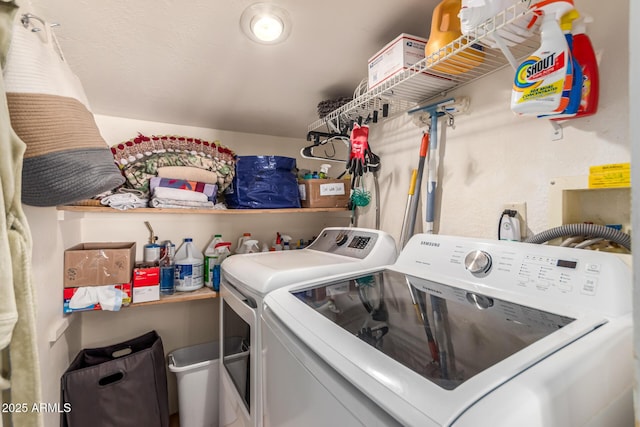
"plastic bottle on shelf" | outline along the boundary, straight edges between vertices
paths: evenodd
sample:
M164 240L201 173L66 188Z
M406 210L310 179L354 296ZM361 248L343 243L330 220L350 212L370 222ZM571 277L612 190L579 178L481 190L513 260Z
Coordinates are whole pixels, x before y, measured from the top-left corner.
M221 265L225 258L231 254L230 246L231 248L231 242L221 242L216 244L214 249L215 253L215 257L213 260L214 262L212 272L212 287L214 291L219 291L220 287L221 275Z
M174 260L175 252L175 245L169 240L162 242L160 253L160 258L159 262L160 270L160 293L164 295L172 295L175 291L175 282L174 284L175 270Z
M213 275L214 257L217 257L215 250L215 246L223 241L221 234L215 234L210 242L205 249L204 254L204 285L210 288L213 288Z
M425 46L425 57L436 56L431 59L439 60L448 53L439 51L460 37L462 34L458 15L461 9L461 0L442 0L435 8L432 15L431 28L428 41ZM457 75L468 71L481 64L484 60L485 54L480 45L474 44L465 50L456 54L446 61L440 63L432 67L433 70L440 72ZM456 44L452 48L457 49L462 47Z
M239 239L236 248L236 254L241 254L244 249L244 242L248 240L252 239L251 233L247 232L245 232Z
M320 169L319 178L323 179L327 179L329 170L331 167L331 165L327 164L322 164Z
M249 239L251 240L246 240L243 244L242 254L246 254L260 252L259 241L254 239Z
M185 238L183 242L176 252L175 261L175 278L174 282L176 291L192 291L202 288L204 284L203 277L204 255L195 246L191 238Z

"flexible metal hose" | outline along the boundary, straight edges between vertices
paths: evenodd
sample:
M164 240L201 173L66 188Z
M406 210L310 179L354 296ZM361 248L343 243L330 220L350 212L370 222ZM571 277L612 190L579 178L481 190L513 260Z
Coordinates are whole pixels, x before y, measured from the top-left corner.
M612 228L594 224L585 224L580 223L576 224L568 224L553 228L540 233L526 239L525 243L532 243L541 244L553 239L568 236L573 236L580 235L590 237L601 237L616 243L631 251L631 236L625 233L619 231Z

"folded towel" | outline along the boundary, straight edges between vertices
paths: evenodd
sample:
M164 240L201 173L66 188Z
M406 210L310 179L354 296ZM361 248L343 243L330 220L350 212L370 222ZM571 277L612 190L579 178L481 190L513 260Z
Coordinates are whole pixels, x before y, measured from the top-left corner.
M167 199L188 201L205 202L211 202L206 194L189 190L161 187L157 187L152 193L152 198Z
M201 201L195 201L181 200L161 198L153 197L149 203L150 206L156 208L180 208L203 209L212 209L216 206L212 202L208 201L203 202Z
M100 202L101 204L106 205L119 210L124 210L136 208L147 207L148 203L148 199L140 197L133 193L117 193L102 198Z
M208 200L215 203L217 192L217 185L196 181L192 181L170 178L152 177L149 182L149 187L151 194L155 194L155 190L158 188L168 188L184 190L188 190L204 194L207 196Z

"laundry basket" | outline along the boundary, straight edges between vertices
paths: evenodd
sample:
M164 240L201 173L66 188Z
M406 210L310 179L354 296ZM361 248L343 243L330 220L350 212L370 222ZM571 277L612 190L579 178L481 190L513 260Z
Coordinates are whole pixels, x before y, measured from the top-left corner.
M219 342L209 342L178 349L168 355L168 367L170 371L176 374L177 380L180 427L218 427L218 421Z

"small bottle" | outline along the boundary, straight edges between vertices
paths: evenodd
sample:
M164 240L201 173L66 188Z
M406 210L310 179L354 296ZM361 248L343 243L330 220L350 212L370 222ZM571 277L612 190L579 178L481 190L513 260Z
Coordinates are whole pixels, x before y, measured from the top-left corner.
M331 167L331 165L327 164L322 164L320 169L319 178L322 179L327 179L329 170Z
M216 244L215 249L216 255L215 259L215 263L213 266L213 290L218 292L220 288L221 276L221 265L225 258L231 254L230 248L231 246L231 242L223 242Z
M204 257L204 285L210 288L213 288L213 269L217 255L215 251L215 246L223 241L221 234L215 234L208 246L205 248Z
M161 248L161 254L159 263L160 265L160 293L164 295L170 295L174 294L175 290L174 278L175 272L174 260L175 250L175 246L171 241L167 240L162 243Z
M236 249L236 254L238 254L243 253L244 249L245 249L244 244L245 241L253 239L252 238L251 233L247 232L245 232L242 237L239 238L238 243Z

